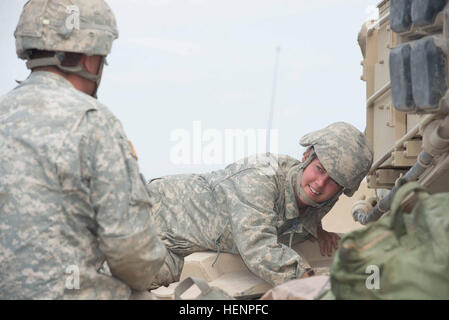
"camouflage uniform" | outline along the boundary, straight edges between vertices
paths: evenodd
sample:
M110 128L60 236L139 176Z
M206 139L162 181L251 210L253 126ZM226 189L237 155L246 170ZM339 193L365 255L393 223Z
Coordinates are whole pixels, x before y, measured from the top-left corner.
M61 76L51 72L35 71L24 82L0 99L0 299L128 299L132 290L145 290L149 288L154 276L164 261L166 249L157 235L149 212L151 205L145 185L139 173L138 165L120 123L106 107L90 96L74 88L72 84ZM106 260L112 274L100 270ZM39 0L27 4L28 8L37 4L40 11ZM21 20L34 15L23 14ZM54 5L54 1L49 1L48 8ZM88 0L90 4L98 1Z
M312 156L304 163L286 155L263 154L243 159L228 166L224 169L205 174L190 174L169 176L152 180L148 187L153 205L152 214L160 236L169 250L165 265L156 277L155 285L166 285L171 282L178 281L183 265L183 257L193 252L211 250L240 254L245 263L251 271L271 284L276 285L301 276L305 270L303 259L283 241L288 234L295 235L295 242L304 240L311 234L316 237L317 227L326 213L330 211L341 193L316 207L308 206L300 210L295 199L294 185L297 181L298 174L311 162ZM363 135L354 127L337 123L323 131L306 136L301 140L301 144L314 146L321 155L330 176L333 171L331 166L344 172L338 176L345 193L351 195L356 190L372 163L372 154ZM343 154L336 154L337 149L354 158L345 163L325 156L329 154L348 160ZM327 154L323 149L326 144L329 149ZM332 142L338 143L332 149Z

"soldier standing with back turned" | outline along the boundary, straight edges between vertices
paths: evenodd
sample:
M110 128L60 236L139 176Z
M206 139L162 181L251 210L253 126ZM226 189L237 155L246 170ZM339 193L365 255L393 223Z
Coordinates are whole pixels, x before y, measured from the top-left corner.
M27 67L33 71L19 86L0 99L0 299L129 299L133 290L147 290L165 258L166 249L157 236L149 212L151 205L135 156L120 123L109 110L95 99L106 56L110 52L113 40L118 37L115 18L109 6L102 0L41 1L31 0L24 7L15 33L18 58L28 60ZM111 272L102 272L101 267L106 260Z

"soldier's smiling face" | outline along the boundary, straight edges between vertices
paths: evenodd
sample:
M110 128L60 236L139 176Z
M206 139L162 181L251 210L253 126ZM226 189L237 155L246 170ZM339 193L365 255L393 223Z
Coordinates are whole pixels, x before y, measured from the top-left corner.
M304 169L302 177L301 185L303 189L306 193L308 197L316 203L320 203L330 199L340 191L343 188L331 178L316 156L313 161ZM303 161L308 158L308 153L306 153ZM300 197L301 202L306 203L302 197Z

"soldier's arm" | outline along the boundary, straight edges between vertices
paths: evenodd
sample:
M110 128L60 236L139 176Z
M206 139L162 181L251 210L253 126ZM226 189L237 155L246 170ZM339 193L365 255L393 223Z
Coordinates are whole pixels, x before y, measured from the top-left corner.
M278 242L276 223L277 215L273 208L279 192L271 179L259 173L247 174L235 176L226 186L228 199L228 208L231 214L231 228L233 237L240 254L245 263L251 271L271 284L276 285L302 276L305 270L302 258L292 249Z
M91 138L93 146L91 164L93 171L91 185L91 202L96 213L96 218L98 225L98 236L100 249L106 256L112 274L123 281L136 290L145 290L150 287L152 279L161 266L166 254L166 248L158 237L149 212L151 205L144 183L140 175L138 165L124 132L119 122L103 121L99 116L91 115L95 124L94 134Z

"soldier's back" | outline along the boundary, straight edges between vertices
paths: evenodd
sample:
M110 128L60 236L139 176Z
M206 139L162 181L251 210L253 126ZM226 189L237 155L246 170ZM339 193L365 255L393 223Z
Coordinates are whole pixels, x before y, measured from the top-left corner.
M96 100L77 90L65 78L49 72L33 72L30 77L14 90L0 98L0 229L0 299L117 298L128 298L130 289L124 283L112 277L97 272L105 258L99 249L96 237L97 224L94 211L89 202L89 182L85 178L90 174L82 174L89 168L81 158L89 160L92 150L87 147L93 128L92 121L86 121L92 112L107 112ZM86 284L79 288L80 280Z

